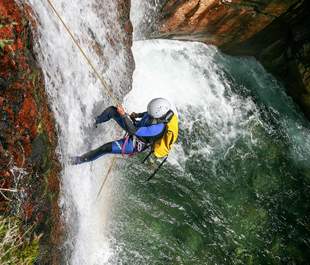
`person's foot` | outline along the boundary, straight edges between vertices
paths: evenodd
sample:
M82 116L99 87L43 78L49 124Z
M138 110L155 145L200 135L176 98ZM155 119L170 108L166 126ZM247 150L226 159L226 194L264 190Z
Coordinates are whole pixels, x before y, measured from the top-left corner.
M74 157L71 157L70 160L70 164L73 165L77 165L82 163L87 161L82 157L78 156Z

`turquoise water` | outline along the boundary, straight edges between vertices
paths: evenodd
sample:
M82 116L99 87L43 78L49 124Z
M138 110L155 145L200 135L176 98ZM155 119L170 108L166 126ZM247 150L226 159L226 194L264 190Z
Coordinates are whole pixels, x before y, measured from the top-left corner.
M113 213L114 223L115 250L117 254L112 262L119 264L306 264L310 259L309 245L310 159L310 146L309 125L292 101L284 94L282 86L253 59L247 58L239 59L223 55L214 48L201 45L176 42L153 43L150 42L136 46L144 61L151 60L152 66L141 65L136 53L137 71L144 73L133 78L141 78L146 87L149 83L145 77L160 74L163 70L156 67L156 57L165 65L165 60L171 60L171 65L183 76L181 68L193 71L193 78L201 78L202 87L192 89L202 89L200 94L217 88L210 84L210 76L216 76L216 80L224 87L223 93L217 97L228 106L233 106L233 115L226 114L223 108L213 111L211 119L208 113L202 110L201 101L210 104L209 99L213 93L196 101L189 95L190 104L181 103L176 100L180 119L180 135L177 150L172 156L171 162L166 164L151 182L144 182L153 168L141 164L142 156L130 159L122 166L123 177L118 181L124 188ZM143 52L143 45L147 46L147 52ZM206 59L203 66L199 60ZM173 76L175 69L169 73ZM224 135L230 135L227 140ZM214 119L217 114L220 118Z

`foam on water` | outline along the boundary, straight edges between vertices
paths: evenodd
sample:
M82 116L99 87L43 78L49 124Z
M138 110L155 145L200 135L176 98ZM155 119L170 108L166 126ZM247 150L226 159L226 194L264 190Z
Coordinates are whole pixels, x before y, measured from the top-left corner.
M147 104L152 98L159 97L164 97L173 103L175 109L180 111L180 118L182 123L186 129L191 130L192 126L200 122L206 123L210 131L216 131L215 138L211 139L208 143L201 143L203 148L192 152L203 152L207 154L211 152L218 147L225 145L230 145L234 139L246 132L244 129L245 124L251 120L251 116L255 114L256 110L255 105L250 98L243 98L232 92L231 87L223 75L223 73L218 67L214 59L218 51L213 47L198 43L162 40L151 41L142 41L134 43L133 50L136 66L133 79L133 89L125 98L124 103L130 111L145 111ZM177 150L182 153L182 147L178 145Z
M269 235L273 228L257 226L257 231L249 231L242 225L246 223L249 229L256 227L256 223L267 224L275 219L286 218L285 214L279 216L275 213L268 220L265 211L274 211L270 204L260 205L260 199L270 201L283 200L282 188L286 187L291 195L299 189L291 186L290 180L298 177L294 169L309 173L310 145L309 124L298 111L290 98L286 95L282 86L270 75L262 67L254 58L236 58L224 55L214 47L198 43L163 40L135 41L133 50L136 66L133 78L133 89L125 98L124 102L128 111L144 112L150 99L157 97L165 97L172 102L179 115L180 123L179 141L174 147L165 166L159 171L151 183L146 184L144 180L150 172L146 165L141 165L141 160L127 160L122 182L126 183L127 191L120 196L119 209L115 209L115 235L118 239L114 244L114 260L116 264L240 264L245 263L242 256L231 257L231 249L245 249L254 257L261 258L266 248L258 244L255 239ZM279 229L283 226L291 227L289 223L278 225ZM257 233L257 237L251 238L251 232ZM247 216L243 213L255 211ZM274 190L270 198L268 192ZM268 258L274 259L272 252ZM281 174L286 174L284 181ZM255 251L250 249L255 244Z

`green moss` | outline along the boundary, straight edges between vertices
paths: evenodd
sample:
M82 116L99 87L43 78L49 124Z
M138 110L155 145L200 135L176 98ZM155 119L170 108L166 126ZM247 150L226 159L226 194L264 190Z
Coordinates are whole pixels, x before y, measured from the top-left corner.
M29 80L31 80L34 88L35 86L36 88L37 81L38 81L40 77L39 76L40 72L36 70L33 70L31 74L29 76Z
M31 81L34 88L33 96L35 100L37 106L39 107L43 104L45 104L44 102L44 98L43 101L39 92L40 88L39 83L40 85L40 77L41 79L40 71L36 70L38 69L33 69L31 73L28 76L28 80L30 80Z
M2 53L5 46L13 43L13 40L9 39L0 39L0 54Z
M13 26L18 25L18 23L14 22L6 24L0 24L0 29L4 27L12 25ZM0 16L0 19L5 17Z
M37 133L40 134L44 132L42 121L39 121L39 124L37 126Z
M26 228L25 232L21 232L22 230L22 223L18 218L14 217L6 217L0 216L0 264L6 264L10 265L17 264L27 265L33 264L39 255L39 246L40 236L31 236L32 232L32 228Z
M20 255L21 259L25 262L29 264L33 264L37 258L39 254L39 240L37 239L35 239L27 245L21 250Z

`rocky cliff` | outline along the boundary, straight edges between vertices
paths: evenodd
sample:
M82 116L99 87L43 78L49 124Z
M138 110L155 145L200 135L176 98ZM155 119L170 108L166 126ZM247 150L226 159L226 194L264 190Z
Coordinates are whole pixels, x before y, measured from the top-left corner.
M300 106L306 115L310 118L310 26L310 2L305 0L274 0L270 1L262 0L253 1L245 0L165 0L158 3L158 16L157 21L152 27L148 29L153 37L161 37L185 40L199 41L218 46L225 52L232 55L253 55L273 74L280 80L284 82L288 92Z
M48 106L47 97L45 93L43 75L35 60L32 49L32 38L25 8L21 10L13 0L2 0L0 4L0 179L0 216L6 220L18 220L20 234L18 244L13 242L13 248L14 256L10 256L10 252L4 256L0 255L0 263L10 260L19 264L27 259L35 259L41 264L58 264L59 250L58 245L61 239L61 227L59 219L58 197L59 187L59 176L60 168L55 150L57 143L57 139L53 116ZM39 239L40 251L29 247L34 239Z

